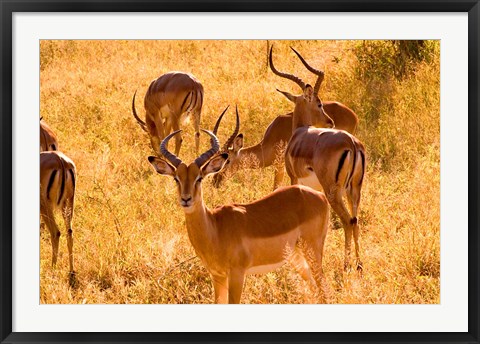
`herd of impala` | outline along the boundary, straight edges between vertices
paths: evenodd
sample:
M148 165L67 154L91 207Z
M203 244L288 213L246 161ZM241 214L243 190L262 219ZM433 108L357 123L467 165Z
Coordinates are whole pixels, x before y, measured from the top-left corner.
M340 218L345 232L345 252L344 269L350 269L352 236L355 244L355 266L360 272L363 268L359 250L359 229L357 216L365 167L365 148L354 135L358 122L356 114L340 102L322 102L317 95L325 73L310 66L296 50L291 48L306 68L318 77L313 87L294 75L278 71L273 63L271 46L269 54L269 66L274 74L292 81L301 88L302 93L297 96L278 90L295 104L293 113L277 116L268 127L261 142L249 147L243 147L243 134L239 134L240 118L236 108L236 129L222 146L216 136L221 120L228 108L220 115L212 132L200 128L200 118L204 92L202 84L191 74L180 72L168 72L152 82L144 98L145 121L140 119L135 108L135 92L132 102L133 115L140 126L149 136L155 155L147 158L158 174L172 177L177 184L178 200L184 211L189 239L197 254L211 275L217 303L239 303L246 275L266 273L275 269L291 259L302 278L322 289L323 271L322 267L323 251L329 225L329 204ZM52 265L56 264L60 234L58 226L54 219L54 209L60 209L66 226L70 273L74 276L72 222L74 204L76 171L73 161L60 152L55 133L40 119L40 188L41 217L50 232L52 245ZM210 209L204 203L202 192L202 179L214 173L214 186L219 187L225 178L241 168L263 168L271 165L275 166L274 191L267 196L247 204L229 204ZM182 142L180 126L187 116L192 116L195 130L195 148L198 156L200 130L209 135L211 148L190 163L183 162L178 156ZM285 169L293 185L279 188ZM168 142L175 137L175 155L168 150ZM288 258L285 251L291 252ZM287 145L284 150L278 148Z

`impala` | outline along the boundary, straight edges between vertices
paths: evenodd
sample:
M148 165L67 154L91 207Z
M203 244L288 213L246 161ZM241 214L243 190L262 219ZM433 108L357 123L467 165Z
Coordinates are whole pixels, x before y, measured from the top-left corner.
M211 148L188 165L166 149L167 141L179 132L171 133L161 144L160 149L165 159L153 156L147 158L159 174L173 177L177 185L178 200L184 211L189 239L197 254L211 275L213 282L216 303L239 303L246 275L265 273L273 270L285 263L286 259L285 251L291 248L296 267L304 279L315 283L322 290L321 283L323 278L322 263L324 242L328 231L329 208L325 195L312 189L298 185L281 188L263 198L247 204L236 204L224 205L211 210L205 206L202 194L202 179L209 175L221 171L228 158L228 153L217 154L220 148L218 140L214 134L206 130L201 129L211 137Z
M58 145L57 138L55 134L47 124L43 120L43 118L40 118L40 152L45 151L53 151L58 150Z
M52 244L52 266L56 265L58 255L59 241L61 234L57 223L54 216L55 210L60 210L63 216L67 234L67 243L69 258L69 263L70 273L74 274L73 263L73 243L72 220L74 209L75 183L76 175L76 170L73 161L62 153L57 151L40 152L40 212L42 220L46 225L49 230Z
M362 270L359 249L359 229L357 215L360 201L361 189L365 171L365 150L363 144L356 138L344 130L315 128L313 119L324 116L324 107L318 96L318 90L323 79L323 73L309 66L299 53L292 48L309 70L318 76L314 89L297 77L289 74L278 72L273 65L272 54L272 48L269 55L270 67L275 74L293 81L302 88L303 93L297 97L287 92L279 91L295 104L293 115L293 134L287 146L285 154L285 165L292 184L298 183L309 186L315 189L324 191L330 204L341 220L345 233L345 269L350 266L351 243L352 233L354 238L357 270ZM350 214L345 206L343 199L345 195L352 213Z
M136 91L133 95L132 106L133 115L143 130L149 134L152 147L158 155L159 153L158 148L163 138L173 131L178 131L180 127L180 123L184 122L188 116L193 115L193 123L195 131L195 139L196 151L198 154L200 134L199 129L201 112L203 101L204 92L202 84L191 74L179 72L169 72L152 81L145 95L144 101L144 105L146 113L146 118L145 122L140 119L135 109L135 101ZM175 152L178 156L182 142L182 137L179 135L175 137Z
M262 139L258 144L243 148L243 134L239 134L225 143L222 151L228 151L229 155L229 163L221 172L214 175L214 184L217 188L228 173L235 173L237 170L247 168L264 168L274 165L274 190L280 185L284 177L284 148L288 142L292 134L292 118L293 112L285 115L280 115L273 120L266 130ZM343 104L333 101L328 102L324 102L324 108L329 117L335 122L335 128L345 130L354 134L358 121L358 117L353 111ZM235 133L235 136L238 132L238 126Z

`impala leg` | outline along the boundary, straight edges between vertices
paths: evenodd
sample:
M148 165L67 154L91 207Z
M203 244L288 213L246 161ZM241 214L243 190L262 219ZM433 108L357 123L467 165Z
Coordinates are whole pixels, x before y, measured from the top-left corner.
M348 270L350 266L351 247L351 243L353 234L353 219L347 210L343 201L342 193L340 188L334 186L327 194L328 200L332 208L337 214L339 216L341 221L344 228L345 236L345 252L344 269Z
M215 303L222 304L227 304L228 302L228 277L226 276L220 276L212 275L213 282L215 295Z
M313 287L316 283L315 279L314 279L309 265L304 255L301 251L300 248L297 247L290 258L293 265L295 269L300 275L302 279L311 284Z
M309 282L310 290L316 294L315 287L316 285L318 292L317 296L320 303L326 303L325 277L324 276L322 263L323 255L323 243L317 243L317 242L306 244L305 242L300 245L301 252L302 250L301 258L297 258L296 269L304 280Z
M54 216L52 209L48 206L44 205L45 202L41 202L41 214L43 221L48 229L50 233L50 237L52 246L52 267L56 265L58 254L59 239L61 234L56 222Z
M283 166L277 166L275 167L274 176L274 183L273 190L276 190L283 182L284 177L285 173L285 170Z
M47 227L49 228L51 240L52 248L52 266L55 266L57 262L59 245L59 241L61 234L56 223L55 224L55 220L50 220L48 221L47 222Z
M59 245L59 240L61 235L60 231L55 232L51 232L52 252L52 266L55 266L57 262Z
M158 156L163 156L162 155L159 149L160 144L162 139L165 137L163 120L160 112L156 113L147 112L146 117L147 130L148 130L151 141L152 147Z
M172 118L173 114L172 114L165 120L164 127L164 134L165 136L170 134L172 131ZM179 129L174 129L174 130L178 130ZM176 127L178 128L178 126Z
M355 223L353 226L353 234L355 246L356 262L357 269L358 271L362 271L363 269L363 263L361 262L360 255L359 250L360 252L359 243L359 227L358 223Z
M195 144L196 154L198 155L199 150L200 138L200 110L196 111L195 111L193 115L193 122L195 133Z
M306 260L312 272L314 280L324 299L324 290L323 285L324 281L323 262L323 254L325 241L328 230L329 215L327 210L326 216L319 221L317 226L314 226L315 232L304 233L304 242L303 249Z
M174 125L174 122L177 120L173 117L176 116L172 113L170 111L165 120L164 127L164 134L165 136L169 135L172 131L172 127L174 131L179 129L179 127ZM175 137L175 144L176 150L178 145L177 141L177 137ZM168 148L168 142L167 144L167 150ZM180 136L180 134L176 135L179 136ZM178 153L179 152L175 153L178 154Z
M67 236L67 244L69 259L69 270L71 274L74 273L73 262L73 232L71 224L72 223L73 211L73 205L74 201L73 197L70 199L66 200L66 204L64 208L63 209L63 215L66 228Z
M179 134L175 135L175 155L178 155L180 151L181 146L183 141L182 135L181 133L177 133ZM178 120L175 118L170 121L168 121L168 127L173 129L173 131L176 131L180 129L179 126ZM170 132L169 130L168 133Z
M350 263L351 255L351 245L353 232L353 228L348 224L349 225L344 224L345 242L345 256L344 267L345 271L349 270L351 267Z
M357 270L361 271L363 269L363 265L360 258L359 236L360 232L358 222L357 214L358 206L360 199L360 189L353 189L350 196L352 200L351 205L352 203L352 215L351 224L353 227L353 235L355 247L355 251L356 261Z
M298 184L298 179L294 177L290 176L291 185L295 185Z
M228 277L228 298L229 304L236 304L240 303L241 296L243 288L245 277L245 271L236 269L237 270L231 270Z
M292 185L298 184L298 179L296 178L291 170L291 166L287 159L289 158L287 157L285 157L285 169L290 179Z
M351 224L353 227L353 235L355 247L356 264L357 270L361 271L363 269L363 265L360 258L359 236L360 232L358 222L358 217L357 217L360 200L361 192L361 183L356 185L356 187L351 186L347 191L349 202L351 206L352 214Z
M220 187L221 184L224 178L224 174L221 172L219 172L214 175L212 179L214 187L216 188Z

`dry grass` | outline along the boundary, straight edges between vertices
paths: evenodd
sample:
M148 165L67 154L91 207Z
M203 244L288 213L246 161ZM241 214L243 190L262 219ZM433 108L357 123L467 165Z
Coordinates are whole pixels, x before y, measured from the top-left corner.
M187 236L183 212L178 205L173 180L156 175L146 158L153 153L147 136L137 125L131 114L131 97L138 88L137 112L143 114L142 98L150 82L169 70L181 70L193 73L205 86L205 98L201 122L204 128L212 128L217 117L226 106L238 104L246 145L258 142L269 123L278 115L292 111L292 106L275 88L298 93L298 87L273 75L266 67L266 41L41 41L41 115L57 133L61 150L75 161L78 173L76 204L74 218L74 248L77 283L73 289L69 284L65 234L61 237L59 262L54 270L51 266L51 247L47 233L41 234L41 303L212 303L213 289L209 275L195 254ZM438 50L432 61L419 63L412 75L402 79L363 80L355 73L356 59L353 51L358 43L350 41L275 41L275 57L277 69L295 73L311 84L314 80L287 47L293 45L313 65L325 69L326 75L320 94L323 100L338 100L353 108L361 118L357 136L367 145L368 167L363 191L360 216L362 256L365 267L363 276L343 271L344 238L342 229L330 231L326 242L324 266L328 303L440 303L440 200L439 61ZM247 278L242 303L316 303L313 292L288 264L273 273ZM226 203L251 201L270 193L273 181L273 167L262 170L239 171L219 189L213 189L209 179L204 182L205 203L210 207ZM180 157L187 161L194 158L193 127L187 123ZM219 131L219 139L224 141L234 127L234 117L231 109ZM209 140L202 136L201 147L206 148Z

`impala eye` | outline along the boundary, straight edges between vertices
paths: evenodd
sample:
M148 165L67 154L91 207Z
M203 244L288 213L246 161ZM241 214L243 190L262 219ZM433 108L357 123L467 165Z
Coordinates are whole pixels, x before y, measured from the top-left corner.
M174 177L174 181L177 183L179 183L179 179L176 177Z
M200 183L201 182L203 178L201 177L199 177L196 181L196 183Z

